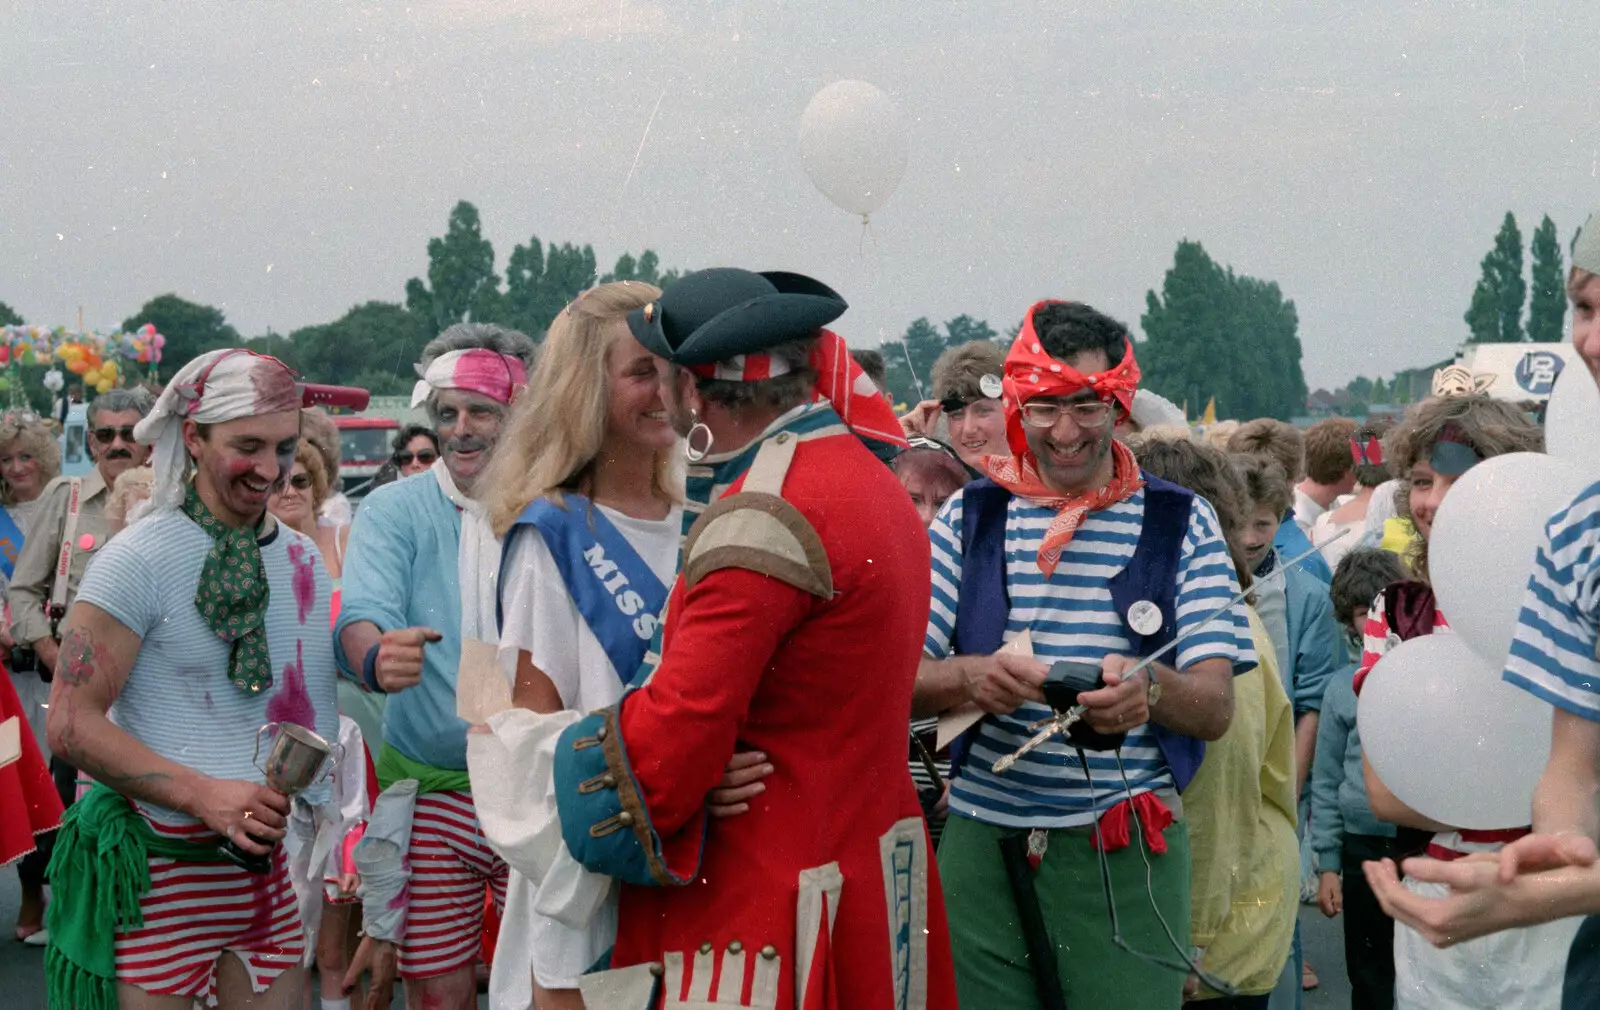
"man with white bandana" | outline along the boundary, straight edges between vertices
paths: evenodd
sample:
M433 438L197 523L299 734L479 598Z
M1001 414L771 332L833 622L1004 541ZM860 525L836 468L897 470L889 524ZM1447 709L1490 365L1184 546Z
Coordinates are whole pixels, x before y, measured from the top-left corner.
M456 685L464 640L496 641L495 609L499 546L475 497L476 484L499 437L512 400L525 384L535 345L526 335L487 324L453 325L424 349L413 403L426 405L443 449L431 472L378 488L362 502L351 536L343 574L342 603L335 634L341 672L368 690L389 694L384 716L384 744L376 763L381 787L409 779L419 782L409 841L410 905L399 936L374 938L397 947L399 974L421 994L411 993L414 1004L450 1010L475 1006L475 967L484 912L484 887L490 885L497 905L503 902L507 868L483 840L471 795L466 759L467 723L457 716ZM373 954L383 964L390 952L382 948Z
M98 783L68 814L57 840L46 968L52 1008L189 1007L194 1000L284 1010L300 1006L302 927L281 846L289 799L266 785L254 762L258 728L268 723L300 725L329 740L338 734L333 656L328 634L330 587L313 541L272 519L266 502L289 474L300 433L300 393L292 372L279 361L240 348L205 354L181 370L134 433L140 443L154 446L154 513L105 545L85 574L63 630L48 726L51 748ZM314 786L303 795L318 803L327 787Z

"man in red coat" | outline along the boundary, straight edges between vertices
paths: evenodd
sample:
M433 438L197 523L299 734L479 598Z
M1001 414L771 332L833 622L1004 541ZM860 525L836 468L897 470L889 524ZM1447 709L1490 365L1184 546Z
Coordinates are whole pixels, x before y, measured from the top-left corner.
M835 335L821 329L846 308L837 294L807 277L712 269L689 275L628 320L636 339L673 365L673 398L689 422L689 508L701 513L684 544L682 572L670 598L660 665L617 704L569 727L556 748L555 783L565 843L580 863L623 880L618 935L609 970L587 976L582 991L589 1009L725 1005L770 1008L954 1008L955 994L942 895L905 753L911 693L925 629L929 547L916 512L874 450L900 444L899 425ZM709 823L704 802L738 751L772 769L749 793L743 816Z

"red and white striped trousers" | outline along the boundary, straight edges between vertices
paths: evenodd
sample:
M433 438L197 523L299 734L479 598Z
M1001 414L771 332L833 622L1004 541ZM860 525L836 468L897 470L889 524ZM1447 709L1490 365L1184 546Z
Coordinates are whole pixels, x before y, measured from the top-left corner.
M286 970L299 964L304 953L303 930L282 846L274 851L272 873L260 876L229 864L184 862L162 857L149 858L151 888L141 901L142 927L116 933L115 960L117 978L151 994L209 999L215 995L217 961L224 951L236 953L248 972L254 992L263 992ZM151 823L158 834L202 842L220 842L220 837L201 824L177 827Z
M496 909L504 910L508 867L492 850L481 833L470 792L452 791L419 795L416 801L408 856L411 868L405 935L397 954L402 978L424 978L445 974L475 962L481 950L485 885L490 888Z

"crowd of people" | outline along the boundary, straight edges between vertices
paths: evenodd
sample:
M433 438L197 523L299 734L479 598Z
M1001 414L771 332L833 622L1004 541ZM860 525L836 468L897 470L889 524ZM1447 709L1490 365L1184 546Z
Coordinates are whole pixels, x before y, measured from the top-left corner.
M1432 522L1452 484L1482 459L1543 448L1535 420L1446 376L1394 426L1330 418L1302 430L1270 418L1192 429L1181 411L1144 390L1128 328L1082 302L1039 301L1008 346L982 341L947 350L931 374L931 397L897 417L874 352L851 352L829 327L847 304L811 277L725 268L688 273L666 291L635 281L593 287L559 313L542 342L491 324L452 325L424 348L415 398L431 422L399 431L390 461L355 508L340 491L337 433L280 361L238 348L202 354L155 395L115 390L89 405L90 473L60 478L55 436L36 420L0 424L0 528L10 649L0 711L27 726L0 772L0 859L15 860L24 895L15 937L42 947L52 1009L387 1006L397 977L412 1008L472 1008L483 984L495 1009L973 1007L1290 1008L1318 981L1298 936L1302 901L1342 919L1352 1007L1555 1008L1586 1005L1600 946L1600 812L1600 483L1550 520L1505 676L1553 704L1554 751L1522 829L1485 832L1434 822L1399 801L1363 757L1356 715L1365 676L1398 641L1451 631L1427 581ZM1569 283L1576 349L1600 383L1600 225L1579 236ZM288 738L320 759L293 776L274 745Z

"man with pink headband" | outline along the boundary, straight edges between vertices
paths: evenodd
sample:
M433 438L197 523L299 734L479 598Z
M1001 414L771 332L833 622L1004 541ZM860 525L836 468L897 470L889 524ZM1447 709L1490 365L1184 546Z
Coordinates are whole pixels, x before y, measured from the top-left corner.
M1127 417L1140 375L1126 327L1085 305L1047 300L1032 307L1006 359L1002 388L1010 453L984 459L989 476L952 497L931 526L932 602L912 715L931 715L974 702L986 715L957 743L947 822L939 853L961 1006L1115 1006L1137 1010L1177 1010L1189 961L1189 844L1180 793L1199 767L1206 741L1220 737L1232 719L1233 676L1255 665L1252 641L1242 604L1207 622L1239 589L1217 516L1203 498L1141 472L1130 451L1113 437L1114 423ZM1033 736L1036 723L1077 704L1087 712L1065 739L1058 735L1005 765ZM1130 676L1131 667L1177 638L1176 655ZM1025 633L1030 637L1032 657L999 650Z
M419 783L409 838L409 909L393 931L381 927L370 900L366 917L369 938L397 946L399 972L413 992L412 1004L447 1010L476 1006L474 970L479 954L486 883L503 902L507 868L481 837L465 760L467 723L457 716L456 685L464 640L495 641L494 606L500 547L476 498L477 482L500 435L511 403L525 384L535 345L526 335L487 324L463 323L451 327L424 349L414 401L426 407L439 436L442 455L430 471L381 487L364 499L353 527L344 569L342 604L335 633L340 671L367 690L387 694L383 747L376 760L379 783L385 789L404 779Z
M56 844L46 967L52 1008L187 1007L194 1001L282 1010L300 1007L302 928L282 846L289 800L264 782L254 760L258 729L269 723L300 725L331 741L338 736L334 664L328 634L330 586L313 540L272 519L266 504L289 474L300 435L301 394L292 372L277 360L236 348L203 354L180 371L133 433L142 445L154 445L154 514L108 541L88 568L64 625L49 718L51 748L98 783L66 817ZM311 804L325 801L327 786L313 786L302 794Z

